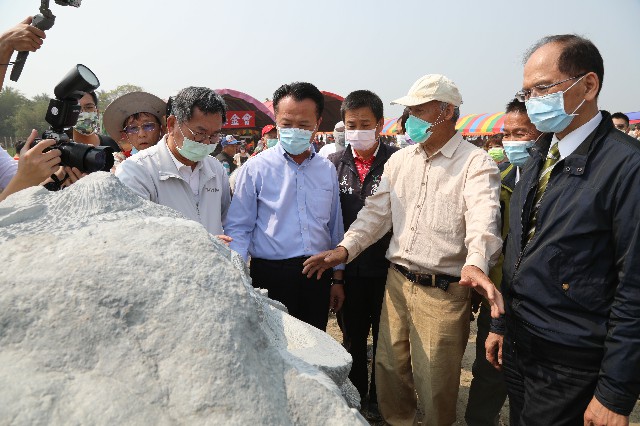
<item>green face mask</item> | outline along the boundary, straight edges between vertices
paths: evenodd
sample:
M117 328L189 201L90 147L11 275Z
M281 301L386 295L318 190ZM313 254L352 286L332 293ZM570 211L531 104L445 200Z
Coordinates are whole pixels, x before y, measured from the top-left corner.
M488 149L488 153L494 161L499 162L503 161L505 157L504 151L502 147L496 147Z

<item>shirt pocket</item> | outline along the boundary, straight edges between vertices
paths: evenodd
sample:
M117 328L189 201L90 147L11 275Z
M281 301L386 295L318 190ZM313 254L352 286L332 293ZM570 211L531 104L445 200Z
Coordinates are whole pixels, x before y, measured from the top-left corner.
M331 214L333 192L328 190L318 189L308 190L306 194L306 201L308 212L311 216L319 221L319 223L328 224Z
M463 213L462 208L458 202L457 198L451 194L437 192L434 194L433 205L433 217L429 218L429 222L430 226L434 231L446 234L455 234L460 232L463 227Z

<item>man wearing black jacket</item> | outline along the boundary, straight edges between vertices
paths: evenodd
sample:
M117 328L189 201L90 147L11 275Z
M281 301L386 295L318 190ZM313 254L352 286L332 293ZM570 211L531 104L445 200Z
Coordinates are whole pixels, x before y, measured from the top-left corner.
M561 425L628 425L630 414L640 394L640 223L640 147L631 137L614 129L609 112L598 110L597 99L604 76L603 60L598 50L590 41L575 35L545 37L530 50L525 62L523 88L516 96L526 102L527 113L538 130L548 133L531 151L532 158L524 165L521 178L511 197L510 230L505 253L502 288L505 301L506 321L494 321L486 345L488 359L498 367L500 358L495 352L502 346L501 333L506 330L502 352L503 367L510 403L512 425L546 424Z
M345 266L345 301L340 313L343 335L343 344L352 356L353 363L349 377L360 393L364 411L374 417L378 416L374 366L372 367L371 384L368 384L367 355L367 339L371 328L373 336L373 355L372 366L375 365L375 357L379 324L385 285L389 263L385 256L392 233L390 233L371 246L352 262ZM355 220L358 213L365 204L365 199L376 192L386 161L398 149L378 142L384 121L382 100L375 94L366 90L359 90L351 93L344 100L341 107L341 112L345 127L345 138L349 145L345 150L330 154L328 158L336 167L340 189L340 198L345 231Z

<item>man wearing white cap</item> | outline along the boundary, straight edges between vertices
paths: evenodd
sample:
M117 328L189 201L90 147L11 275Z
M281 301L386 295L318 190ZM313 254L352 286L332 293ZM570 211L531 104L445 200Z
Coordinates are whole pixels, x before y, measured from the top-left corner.
M416 392L424 408L423 425L453 424L456 420L456 407L462 358L469 335L470 287L485 295L491 304L492 317L504 312L501 295L487 276L489 266L499 255L502 244L498 229L500 209L499 202L500 177L494 161L483 151L465 141L455 127L462 98L454 82L441 75L425 75L413 85L406 96L393 102L410 107L410 115L406 124L407 133L416 144L398 151L387 161L377 192L370 197L336 249L313 256L305 264L304 273L313 274L339 263L350 262L390 230L393 234L386 256L390 262L381 317L376 358L376 378L379 408L385 420L391 425L410 425L418 422Z

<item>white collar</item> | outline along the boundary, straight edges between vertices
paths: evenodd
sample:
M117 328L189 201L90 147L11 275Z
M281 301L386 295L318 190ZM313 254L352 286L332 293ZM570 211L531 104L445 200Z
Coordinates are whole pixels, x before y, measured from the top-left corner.
M599 125L602 119L602 115L599 110L598 113L589 121L565 136L562 140L558 140L556 134L552 136L551 146L557 142L560 155L560 159L563 159L572 154L578 147Z

